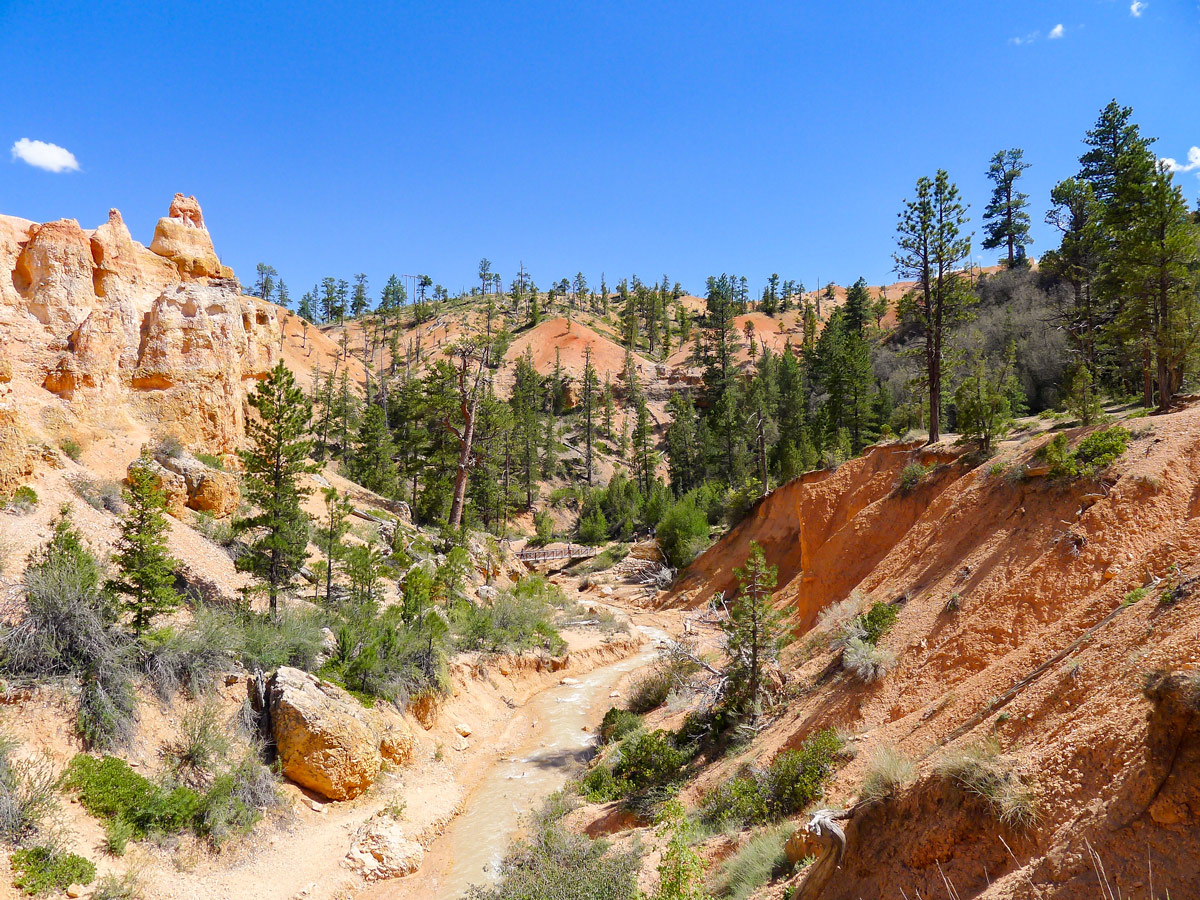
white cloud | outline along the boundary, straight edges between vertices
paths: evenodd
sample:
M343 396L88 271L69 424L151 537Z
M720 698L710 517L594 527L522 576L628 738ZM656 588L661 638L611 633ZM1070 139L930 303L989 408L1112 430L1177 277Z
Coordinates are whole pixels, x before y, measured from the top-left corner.
M11 149L11 153L14 160L18 159L32 166L51 172L76 171L80 168L75 156L68 150L56 144L22 138L14 143Z
M1033 31L1023 37L1014 37L1009 39L1009 43L1018 46L1024 45L1032 43L1038 39L1041 33L1037 31Z
M1189 149L1187 156L1187 163L1183 164L1172 158L1163 158L1161 161L1169 171L1179 173L1195 171L1200 175L1200 146L1194 146Z
M1058 24L1049 32L1048 37L1050 39L1054 39L1063 38L1065 31L1064 27L1062 24Z
M1130 14L1134 17L1141 17L1148 5L1148 4L1139 0L1133 0L1130 6Z

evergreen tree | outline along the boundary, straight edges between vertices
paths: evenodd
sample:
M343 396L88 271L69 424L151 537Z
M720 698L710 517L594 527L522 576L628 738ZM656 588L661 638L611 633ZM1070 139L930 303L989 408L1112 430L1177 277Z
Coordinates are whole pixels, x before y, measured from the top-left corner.
M310 292L306 292L302 297L296 313L306 322L313 323L317 322L316 301L314 295Z
M860 336L864 333L866 325L873 317L872 304L868 287L864 278L860 277L848 290L846 301L843 307L847 327L855 336Z
M923 176L917 181L915 200L905 202L897 228L898 251L894 255L896 270L901 277L914 279L918 286L902 300L902 315L919 329L924 347L925 377L929 400L929 443L937 443L941 434L941 400L945 335L948 327L965 314L971 296L960 284L960 266L970 253L970 237L961 231L968 221L957 189L944 170L939 170L933 180Z
M696 412L691 400L684 392L671 393L668 403L668 412L671 417L671 422L667 429L666 442L670 482L672 490L677 498L681 497L691 489L698 486L703 476L698 442Z
M1033 241L1029 235L1030 217L1027 211L1029 196L1017 189L1017 182L1029 165L1023 161L1023 149L1016 148L997 152L991 160L987 175L994 185L993 192L983 215L985 226L985 237L982 243L984 249L1007 248L1007 266L1011 267L1025 259L1025 248Z
M312 407L281 360L247 399L258 417L248 419L246 428L251 447L238 452L244 469L244 496L256 510L251 516L234 518L234 533L251 535L249 551L237 559L237 569L253 574L267 594L272 615L276 613L279 596L287 592L306 559L309 520L301 505L311 489L299 483L301 476L317 471L317 466L308 459L313 446L308 434Z
M398 474L393 458L397 454L390 431L387 427L383 407L371 403L367 408L358 435L354 454L350 461L349 470L354 480L366 488L384 497L393 498L399 494Z
M583 409L585 440L585 454L584 459L586 478L589 487L593 482L594 456L593 447L595 432L594 412L597 376L591 361L591 348L590 344L585 347L585 364L583 378L581 402ZM583 279L581 274L578 278Z
M743 567L733 570L740 586L723 626L728 662L725 674L728 680L727 694L732 710L755 721L763 709L763 675L766 668L776 662L788 636L782 613L774 608L771 597L777 581L777 567L767 565L761 546L751 541L749 555Z
M348 519L352 508L349 498L340 495L336 488L331 486L322 490L325 507L325 514L316 531L315 541L321 553L325 557L321 574L324 576L324 599L327 605L332 602L332 584L335 568L344 560L346 548L343 540L350 528Z
M176 561L168 554L167 543L166 497L150 467L152 460L144 451L142 457L128 472L128 484L123 493L128 508L121 518L120 533L114 557L117 574L107 585L109 590L124 598L123 605L128 612L134 633L139 636L153 621L155 617L178 606L182 599L174 588Z
M370 303L368 295L367 276L361 273L354 276L355 281L350 308L351 316L356 319L362 318L370 309Z
M272 301L275 296L278 273L273 266L259 262L256 267L256 278L254 286L250 289L249 294L267 301Z

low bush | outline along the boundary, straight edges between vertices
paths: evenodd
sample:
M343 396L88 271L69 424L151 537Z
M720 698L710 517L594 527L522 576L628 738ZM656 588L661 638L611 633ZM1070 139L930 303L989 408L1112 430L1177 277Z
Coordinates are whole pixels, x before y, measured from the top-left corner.
M137 872L128 868L121 876L111 873L102 876L97 883L90 896L92 900L142 900L144 892Z
M56 788L57 778L48 762L44 760L30 761L16 759L12 756L17 742L3 736L0 740L0 840L14 846L23 844L35 838L58 807Z
M11 509L22 514L27 513L37 506L39 498L36 492L32 487L26 485L16 488L4 504L6 508Z
M218 456L203 452L198 452L194 454L196 459L211 468L220 471L224 471L224 461Z
M37 846L15 851L9 856L14 875L13 884L31 897L51 890L63 891L72 884L89 884L95 879L95 865L84 857L43 846Z
M901 492L909 492L915 489L933 468L914 462L905 466L898 477L896 483L896 489Z
M121 759L114 757L97 758L80 754L73 758L63 778L63 787L77 792L82 806L126 842L155 834L171 834L187 830L220 844L233 835L244 833L261 817L261 811L279 804L276 777L260 762L252 747L234 764L215 775L204 794L184 784L156 783L135 772Z
M776 756L766 768L746 768L737 776L710 792L701 803L701 819L712 828L761 824L793 815L823 797L825 786L832 776L843 747L843 742L834 729L826 729L806 739L799 748L786 750Z
M78 461L82 454L82 447L78 441L72 437L68 436L63 438L59 441L59 447L66 456L73 461Z
M715 896L731 900L746 900L767 883L788 873L790 869L784 847L795 826L786 824L770 828L754 836L734 855L722 863L715 879Z
M631 792L632 786L626 781L617 779L611 767L604 763L600 763L589 769L580 782L580 792L589 802L598 803L607 803L625 796Z
M75 493L89 505L96 510L107 511L118 515L124 512L125 505L120 484L111 480L98 480L83 476L78 476L70 479L71 486Z
M145 634L139 649L142 668L161 699L168 700L181 688L194 695L200 693L211 681L217 672L227 669L240 654L240 633L233 618L228 613L197 604L190 624L182 626L167 626Z
M131 737L136 711L132 681L133 643L118 624L116 607L101 588L101 567L69 520L66 507L54 523L51 541L33 554L25 574L27 610L23 620L0 627L0 669L9 676L36 679L69 676L81 679L78 715L78 728L90 747L107 748L123 744Z
M489 607L463 599L452 607L451 622L459 649L498 652L522 651L538 647L557 655L565 649L565 645L554 624L556 612L568 606L566 597L558 587L540 575L523 578L512 588L502 590Z
M130 840L134 838L134 827L118 815L105 823L105 848L108 853L114 856L123 856Z
M1064 433L1058 434L1039 450L1039 455L1048 463L1051 477L1095 477L1117 460L1126 450L1132 435L1124 426L1117 425L1095 431L1083 438L1074 449L1070 449L1068 436Z
M862 638L856 636L849 639L842 652L842 668L862 682L869 683L882 679L896 664L896 656L891 651L878 647Z
M312 671L322 650L324 621L320 612L282 607L274 618L268 613L243 612L231 621L237 629L237 651L243 666L252 671L257 668L269 671L284 665Z
M688 753L676 747L669 732L661 730L650 732L636 732L626 737L620 744L613 770L614 777L619 781L627 782L634 791L656 786L666 785L679 779L682 768L691 760Z
M878 801L897 795L903 788L912 782L915 772L915 768L911 760L893 747L881 747L872 754L867 773L860 792L862 799L869 801Z
M1015 769L1012 763L1001 755L999 743L995 738L989 738L982 742L948 754L942 759L937 768L938 774L952 781L969 794L982 798L991 811L1002 824L1018 830L1026 830L1036 824L1038 813L1035 792Z
M571 833L559 821L537 822L533 833L512 846L499 866L497 882L490 886L473 885L466 894L467 900L554 900L569 897L573 900L634 900L638 897L637 878L640 866L636 850L611 851L607 842Z
M645 714L662 705L673 690L687 683L689 678L697 669L697 665L684 657L662 660L631 684L625 707L632 713Z
M209 701L185 712L181 718L179 737L165 746L162 754L173 777L182 783L195 789L200 789L210 783L218 766L230 751L230 744L224 724L218 721L217 708Z
M598 733L599 743L605 744L620 740L642 726L642 717L632 712L615 707L611 707L606 713L602 720Z
M889 631L898 617L898 611L897 607L881 602L875 602L867 612L861 616L859 620L863 629L863 639L872 644L877 643L880 638Z

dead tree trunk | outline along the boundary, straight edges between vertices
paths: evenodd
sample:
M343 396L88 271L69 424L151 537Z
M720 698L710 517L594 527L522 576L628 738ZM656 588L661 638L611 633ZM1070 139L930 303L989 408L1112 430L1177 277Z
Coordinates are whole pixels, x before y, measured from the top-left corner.
M817 859L798 876L796 889L791 895L791 900L819 900L828 884L839 867L846 851L846 836L837 820L847 818L849 813L823 809L812 813L809 822L797 829L784 845L788 858L793 863L813 855Z

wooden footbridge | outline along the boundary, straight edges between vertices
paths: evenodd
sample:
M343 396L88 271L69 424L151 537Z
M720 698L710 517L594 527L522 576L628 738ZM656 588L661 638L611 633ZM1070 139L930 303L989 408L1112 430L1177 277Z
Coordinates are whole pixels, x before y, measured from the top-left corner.
M572 560L593 557L600 551L596 548L583 545L568 544L564 547L525 549L521 550L517 555L522 562L531 565L548 561L567 559Z

